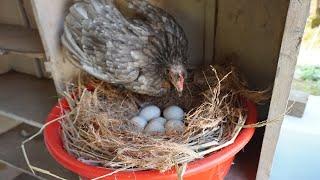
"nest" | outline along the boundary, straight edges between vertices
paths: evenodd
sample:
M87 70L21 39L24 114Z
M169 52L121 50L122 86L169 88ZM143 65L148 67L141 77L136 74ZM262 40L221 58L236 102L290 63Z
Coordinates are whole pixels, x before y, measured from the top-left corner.
M181 97L171 94L161 97L151 97L139 95L105 83L93 78L85 78L67 92L65 96L70 106L70 110L64 112L66 116L61 122L63 144L68 153L87 164L115 169L125 169L138 170L155 169L163 172L175 166L185 164L203 157L232 143L237 136L245 122L246 116L246 110L239 96L243 96L252 100L259 101L266 99L265 92L248 91L245 83L239 77L234 70L217 72L215 68L208 70L193 76L196 80L188 80L188 88ZM175 134L159 136L149 135L134 131L129 119L136 115L140 107L146 104L155 104L162 108L173 104L181 106L187 113L184 121L186 128L182 134ZM92 92L84 84L95 87Z

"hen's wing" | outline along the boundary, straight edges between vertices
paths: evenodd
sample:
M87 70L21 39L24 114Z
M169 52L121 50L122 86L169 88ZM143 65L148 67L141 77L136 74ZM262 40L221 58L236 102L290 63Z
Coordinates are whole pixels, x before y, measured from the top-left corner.
M64 29L64 33L62 37L62 43L65 49L66 57L77 66L100 79L107 81L107 82L120 84L133 82L133 81L138 79L141 68L153 63L141 50L148 44L148 37L150 34L146 26L135 26L122 16L122 15L115 6L112 0L93 0L89 2L77 2L70 8L70 12L65 19Z

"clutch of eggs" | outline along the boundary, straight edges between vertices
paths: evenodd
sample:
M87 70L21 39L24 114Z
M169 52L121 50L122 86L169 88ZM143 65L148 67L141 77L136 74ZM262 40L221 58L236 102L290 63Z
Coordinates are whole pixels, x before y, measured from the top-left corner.
M162 135L166 134L169 135L177 133L181 133L185 130L185 126L183 122L184 116L184 111L178 106L170 106L164 109L163 113L163 117L161 117L161 112L160 108L154 105L150 105L141 109L141 110L138 115L132 118L131 121L135 127L137 132L142 132L149 135Z

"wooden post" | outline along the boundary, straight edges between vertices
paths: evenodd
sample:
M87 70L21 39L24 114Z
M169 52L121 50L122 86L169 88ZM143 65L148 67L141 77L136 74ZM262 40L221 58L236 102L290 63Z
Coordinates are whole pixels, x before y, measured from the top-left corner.
M306 21L307 17L309 13L310 0L290 0L290 2L287 17L279 56L278 65L273 91L269 112L269 119L274 119L280 116L285 113L294 73L298 54L301 41L303 34ZM258 170L257 174L256 179L261 180L269 180L271 172L273 160L277 144L281 128L283 116L279 122L267 125L263 141L260 158Z
M64 91L65 83L73 77L78 69L63 59L62 55L61 50L60 38L62 34L63 28L64 19L71 2L70 0L32 0L31 2L37 25L45 51L46 57L48 61L46 66L47 70L51 72L58 93L62 93Z

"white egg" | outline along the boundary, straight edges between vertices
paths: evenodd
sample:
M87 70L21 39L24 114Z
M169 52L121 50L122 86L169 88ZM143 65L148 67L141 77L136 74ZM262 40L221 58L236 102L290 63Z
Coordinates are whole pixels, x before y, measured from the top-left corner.
M178 134L184 133L183 132L185 128L185 126L183 122L179 120L169 120L165 125L165 129L167 130L165 130L167 135Z
M165 124L167 120L166 119L162 117L158 117L158 118L153 119L148 123L157 122L158 122L164 125Z
M142 109L139 114L139 116L143 117L144 118L148 121L152 119L154 119L160 117L161 112L159 107L152 105L148 106L147 106Z
M169 120L178 120L182 121L184 117L184 112L180 107L173 105L174 106L170 106L166 108L163 112L164 119L165 118Z
M162 135L166 132L165 131L164 125L159 122L154 122L156 121L148 123L144 130L145 133L151 135Z
M138 116L133 117L131 120L130 120L136 128L136 129L138 132L142 132L144 129L147 123L147 120L145 118Z

